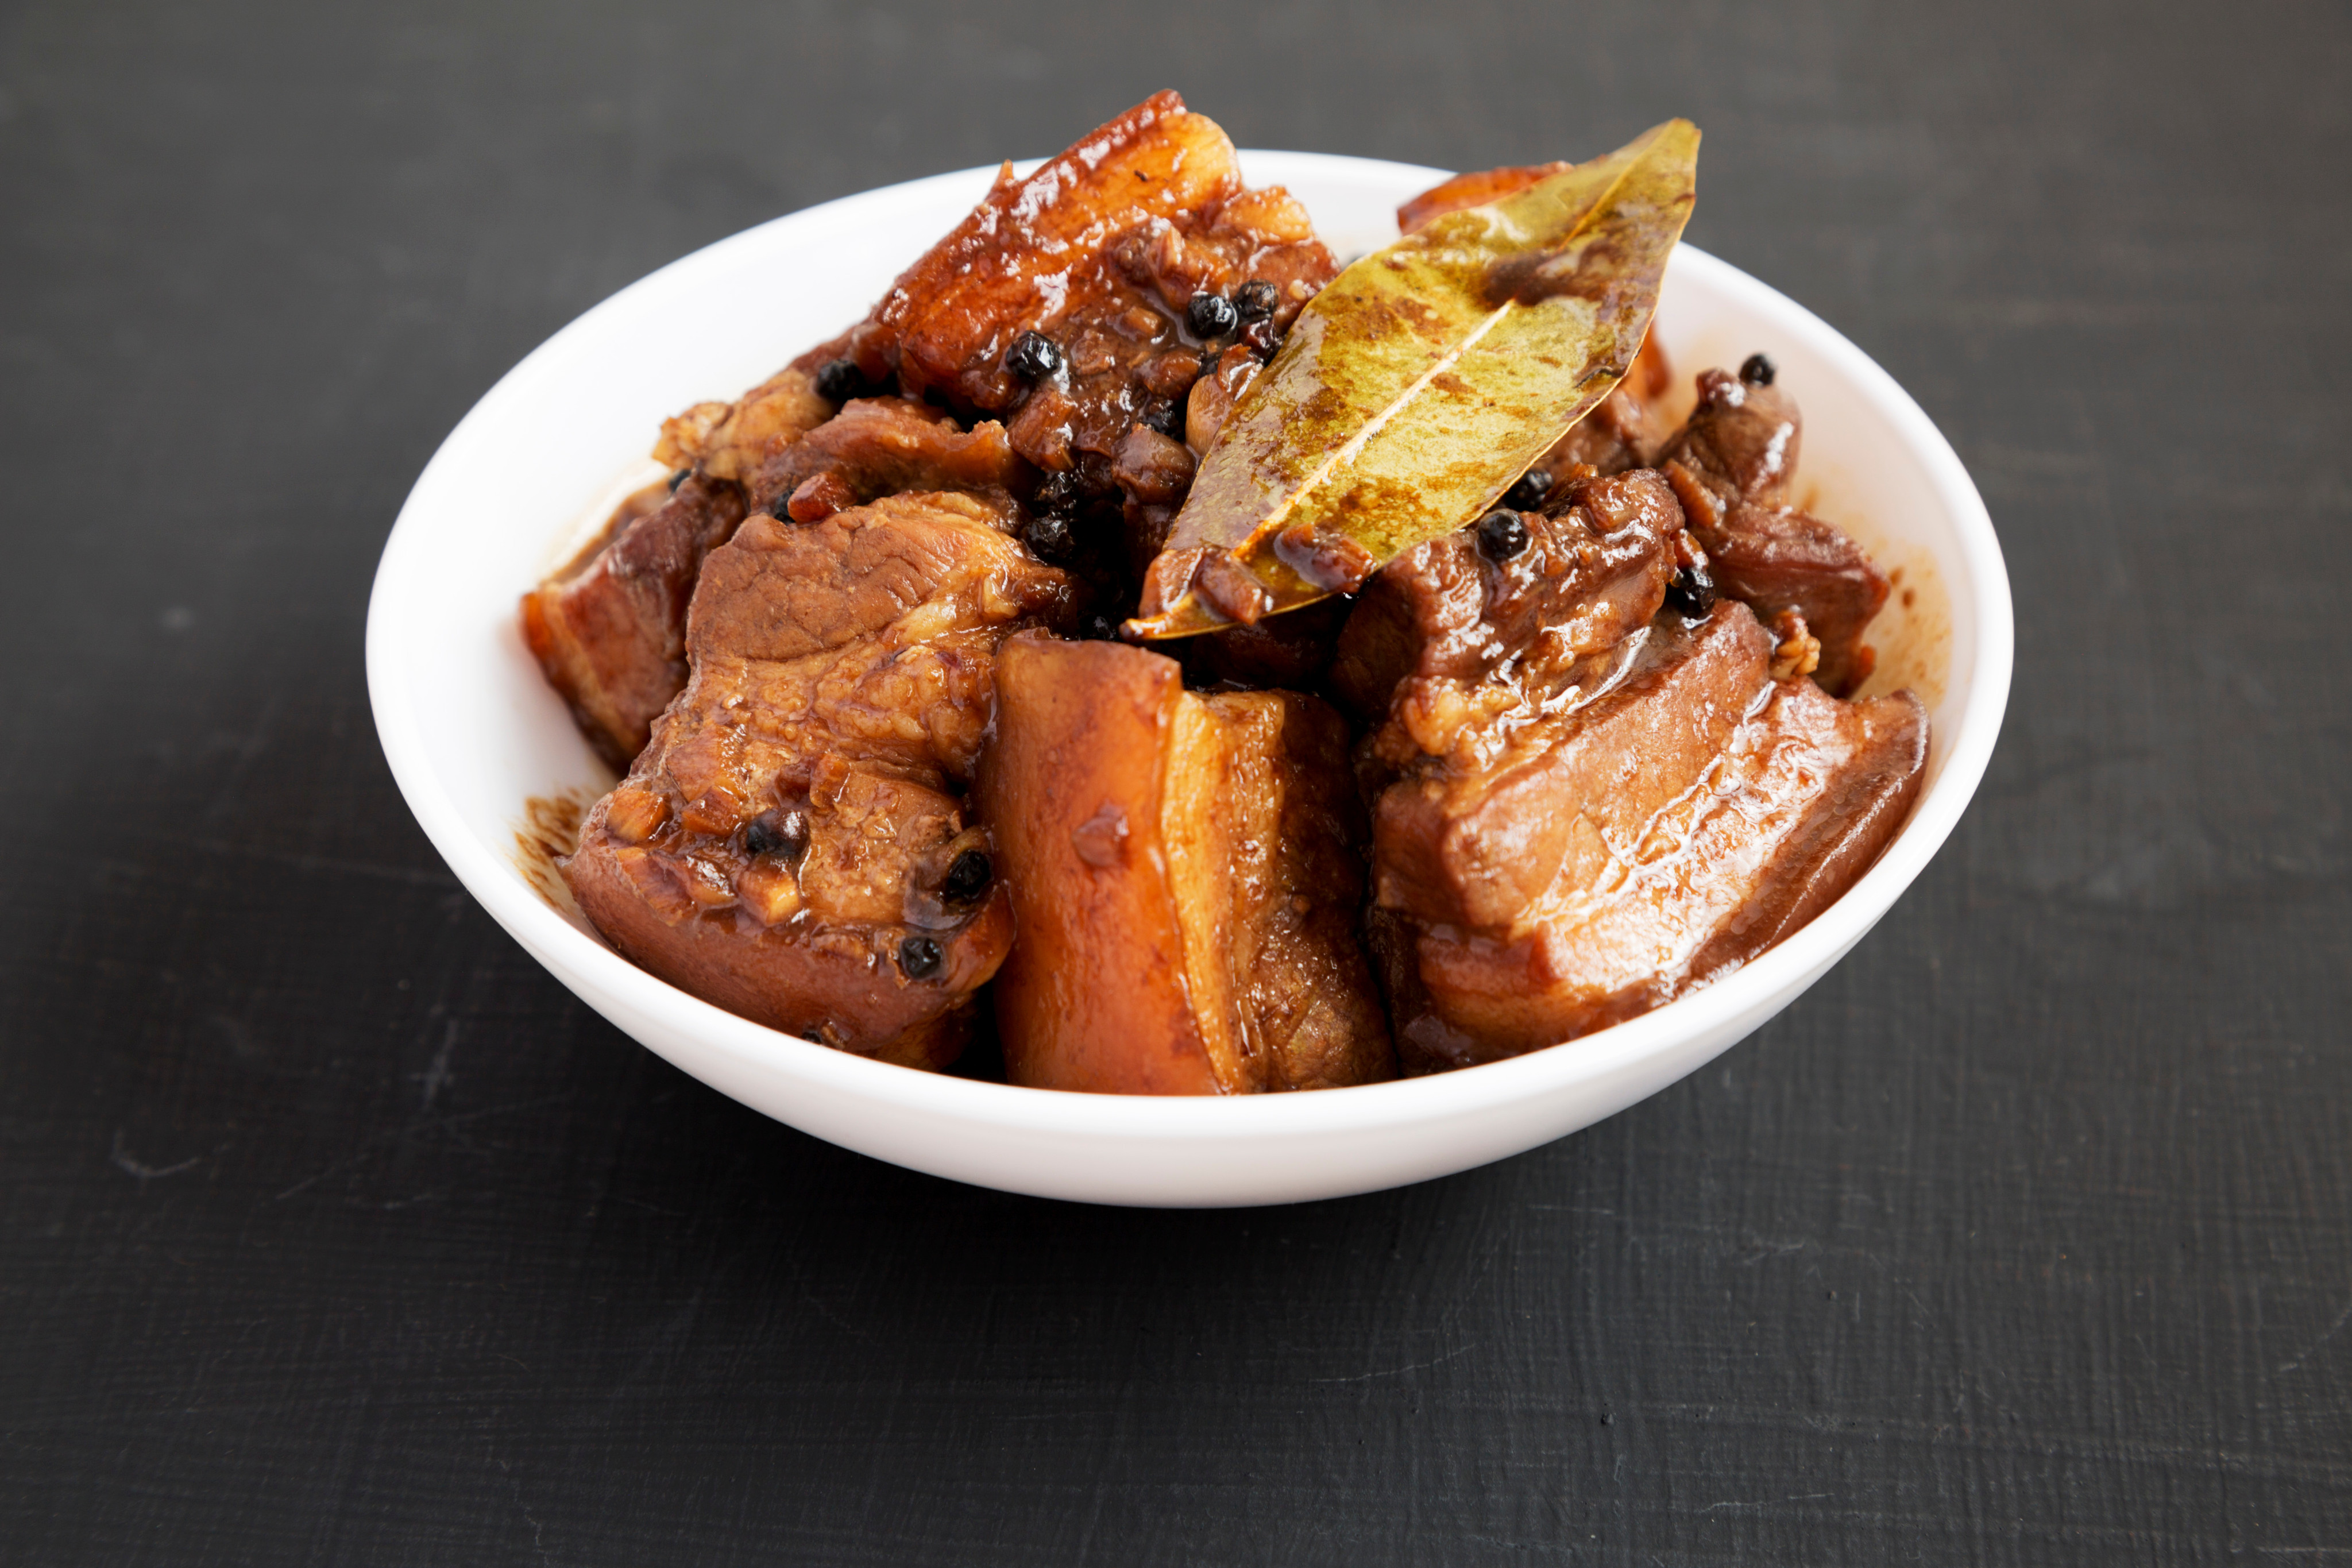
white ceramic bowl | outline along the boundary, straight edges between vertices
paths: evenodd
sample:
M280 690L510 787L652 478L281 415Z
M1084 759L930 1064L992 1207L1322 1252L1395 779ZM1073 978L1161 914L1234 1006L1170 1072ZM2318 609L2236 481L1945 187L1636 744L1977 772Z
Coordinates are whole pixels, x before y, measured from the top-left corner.
M609 785L515 631L517 596L567 554L578 530L642 465L661 418L704 398L730 396L863 313L896 273L971 208L992 174L981 168L875 191L775 220L683 258L602 302L524 359L461 421L421 475L386 544L372 597L366 649L372 700L386 758L418 821L460 879L509 933L592 1007L685 1071L782 1121L873 1157L973 1184L1064 1199L1167 1206L1269 1204L1347 1194L1419 1181L1506 1157L1590 1125L1692 1072L1784 1008L1863 937L1944 843L1980 779L1995 741L2011 674L2012 616L2002 559L1982 501L1947 441L1889 375L1816 316L1727 265L1685 245L1673 258L1656 325L1683 384L1696 370L1767 350L1807 415L1801 477L1816 509L1854 531L1903 581L1874 636L1885 663L1873 689L1907 681L1927 700L1935 724L1927 786L1913 816L1875 867L1821 918L1762 958L1690 996L1605 1032L1516 1059L1428 1079L1315 1093L1228 1099L1154 1099L1066 1094L937 1076L848 1056L737 1018L634 967L538 888L516 841L530 797L592 797ZM1343 258L1392 238L1394 205L1444 176L1433 169L1314 154L1245 153L1249 178L1288 184Z

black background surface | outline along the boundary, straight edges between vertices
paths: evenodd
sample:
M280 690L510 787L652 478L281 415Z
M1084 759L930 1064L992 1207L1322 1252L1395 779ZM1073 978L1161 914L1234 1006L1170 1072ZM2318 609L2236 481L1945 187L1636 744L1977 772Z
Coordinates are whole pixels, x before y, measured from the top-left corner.
M1748 5L1646 6L10 6L0 23L0 447L9 475L0 577L0 1558L15 1563L2352 1562L2352 837L2346 827L2352 481L2352 15L2341 5ZM365 594L396 507L439 439L503 369L576 313L663 261L782 211L896 179L1054 149L1155 88L1176 85L1240 142L1469 166L1591 154L1676 111L1708 133L1694 239L1818 310L1894 372L1954 440L1998 521L2018 597L2018 678L2000 754L1958 834L1874 935L1783 1017L1705 1072L1582 1135L1486 1170L1385 1195L1256 1213L1126 1213L1013 1199L888 1169L775 1125L673 1071L592 1016L501 934L446 873L402 806L374 742L361 668Z

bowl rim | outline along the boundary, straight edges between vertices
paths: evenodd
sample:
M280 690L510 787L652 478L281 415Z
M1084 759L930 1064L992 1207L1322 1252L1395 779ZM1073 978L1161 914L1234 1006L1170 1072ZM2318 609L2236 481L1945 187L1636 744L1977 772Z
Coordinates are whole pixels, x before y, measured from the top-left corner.
M370 596L365 639L368 688L380 743L404 800L457 879L509 934L570 987L573 970L623 1010L659 1023L761 1079L794 1080L813 1092L1016 1134L1209 1144L1241 1139L1331 1137L1474 1118L1512 1103L1562 1095L1618 1077L1696 1037L1733 1026L1743 1015L1767 1016L1861 938L1928 863L1955 828L1987 769L2005 710L2013 667L2013 607L2004 560L1989 512L1955 450L1926 413L1889 373L1814 312L1730 264L1684 242L1675 263L1818 353L1894 425L1951 518L1974 607L1966 697L1956 720L1938 726L1943 763L1885 852L1844 894L1800 931L1733 973L1637 1017L1554 1047L1452 1072L1306 1094L1160 1097L1070 1093L927 1072L838 1051L744 1019L656 978L572 925L470 829L432 763L401 644L410 581L421 570L426 517L456 479L470 435L528 397L541 370L639 291L765 241L778 227L879 222L933 203L944 188L976 187L994 172L992 164L877 187L777 217L680 257L591 307L511 366L446 437L411 489L386 540ZM1255 176L1439 181L1445 170L1328 153L1242 150Z

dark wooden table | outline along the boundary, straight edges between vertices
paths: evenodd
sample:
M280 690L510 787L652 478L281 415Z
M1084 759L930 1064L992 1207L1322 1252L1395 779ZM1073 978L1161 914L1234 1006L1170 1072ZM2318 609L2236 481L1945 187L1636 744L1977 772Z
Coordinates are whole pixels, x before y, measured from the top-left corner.
M2352 1562L2352 16L2341 4L1548 6L1518 16L1459 2L1391 8L930 6L14 5L0 21L0 437L7 460L0 969L0 1559L12 1563L2267 1563ZM1585 1134L1483 1171L1386 1195L1257 1213L1126 1213L1022 1200L908 1175L780 1128L677 1074L591 1015L499 932L446 871L403 809L373 738L360 652L370 574L401 497L443 435L505 367L581 310L666 259L775 214L873 184L1055 146L1162 84L1255 144L1473 166L1594 153L1675 111L1707 129L1696 240L1818 309L1911 387L1970 465L2002 532L2018 596L2019 673L2002 746L1968 821L1878 932L1778 1023L1702 1074Z

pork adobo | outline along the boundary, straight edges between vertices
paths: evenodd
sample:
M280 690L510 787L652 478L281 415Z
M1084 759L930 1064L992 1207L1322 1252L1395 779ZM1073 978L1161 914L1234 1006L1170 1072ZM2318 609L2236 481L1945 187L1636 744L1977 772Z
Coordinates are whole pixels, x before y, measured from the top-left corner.
M1280 556L1302 608L1264 595L1233 554L1162 555L1173 525L1199 539L1194 472L1265 426L1263 369L1297 386L1351 299L1302 207L1280 188L1246 189L1224 133L1162 92L1021 179L1006 167L974 212L891 285L868 317L733 403L702 404L666 424L655 453L677 477L627 506L591 551L523 599L525 638L593 746L627 776L591 813L564 875L583 913L620 951L651 972L743 1016L853 1052L940 1069L991 1017L1014 1084L1118 1093L1244 1093L1338 1087L1466 1066L1573 1039L1700 987L1786 937L1850 887L1898 829L1923 777L1927 719L1907 692L1845 701L1874 668L1866 636L1887 581L1844 533L1791 504L1800 416L1768 360L1702 374L1688 421L1670 427L1673 380L1646 314L1689 193L1610 220L1651 226L1649 273L1586 286L1512 282L1640 247L1497 258L1498 294L1599 321L1575 401L1525 397L1487 500L1397 543L1373 527L1294 526ZM1400 209L1400 228L1475 269L1495 203L1591 200L1589 166L1559 163L1460 175ZM1125 618L1222 571L1253 611L1171 630Z

